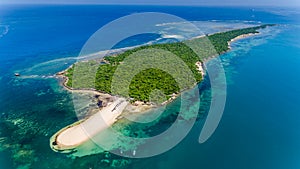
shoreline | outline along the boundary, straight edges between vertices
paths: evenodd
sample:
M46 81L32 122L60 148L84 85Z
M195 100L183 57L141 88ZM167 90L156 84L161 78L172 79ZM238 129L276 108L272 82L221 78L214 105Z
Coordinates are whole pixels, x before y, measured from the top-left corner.
M118 96L114 96L110 94L92 89L75 89L68 86L67 85L69 78L64 75L68 69L74 65L71 65L70 67L63 71L57 73L56 76L63 79L61 83L64 88L69 92L90 93L97 95L95 96L114 98L115 100L107 105L98 110L98 112L93 115L82 120L76 122L67 126L60 130L51 137L50 142L50 147L55 151L65 151L70 152L78 146L89 140L93 136L109 127L119 120L122 116L122 112L126 110L130 112L145 112L154 108L157 108L157 105L153 105L150 103L146 103L139 101L132 103L129 102L124 98ZM221 55L212 56L200 62L196 62L197 69L204 79L205 76L205 62L207 62L211 59L220 56ZM244 34L236 37L227 42L228 44L228 50L224 53L228 52L232 49L231 44L236 41L252 36L259 34L260 33L251 33L247 34ZM181 94L177 94L173 93L171 98L164 102L159 106L167 105L168 104L177 98ZM95 126L91 127L95 122L95 120L101 120L102 117L103 123L99 126ZM116 113L109 113L108 114L109 110L114 111L115 106L120 103L121 109L116 110ZM77 139L70 140L75 137ZM89 134L86 131L88 128Z
M244 39L254 36L260 35L262 33L250 33L248 34L244 34L236 37L227 42L228 44L229 50L227 51L226 52L230 51L231 50L232 50L231 44L242 39Z
M89 140L98 133L108 128L117 121L123 110L124 110L128 103L125 98L117 98L107 106L103 108L97 113L83 120L81 120L62 129L52 136L50 140L50 144L51 148L55 151L70 151L80 145Z

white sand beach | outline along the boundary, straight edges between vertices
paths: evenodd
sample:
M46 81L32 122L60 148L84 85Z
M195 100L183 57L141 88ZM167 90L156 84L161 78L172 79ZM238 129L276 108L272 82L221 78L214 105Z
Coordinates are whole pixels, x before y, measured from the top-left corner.
M231 51L231 43L232 43L241 39L247 38L251 36L254 36L259 34L261 33L248 33L250 34L245 34L235 37L237 38L232 39L228 42L228 46Z
M90 117L85 120L72 125L65 128L56 133L51 139L50 143L53 150L68 150L74 148L90 139L98 133L109 127L114 123L115 123L128 103L124 98L119 98L107 106L102 108L99 112Z

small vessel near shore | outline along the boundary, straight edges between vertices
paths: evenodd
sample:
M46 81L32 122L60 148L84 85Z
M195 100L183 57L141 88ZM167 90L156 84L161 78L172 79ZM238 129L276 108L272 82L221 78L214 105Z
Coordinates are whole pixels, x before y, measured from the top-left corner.
M16 73L14 74L16 77L20 76L20 73Z

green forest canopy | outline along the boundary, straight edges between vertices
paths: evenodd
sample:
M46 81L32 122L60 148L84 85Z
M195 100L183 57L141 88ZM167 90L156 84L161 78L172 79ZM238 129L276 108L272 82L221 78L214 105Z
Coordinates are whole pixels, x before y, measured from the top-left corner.
M180 42L164 44L157 44L138 47L113 56L106 56L104 59L108 64L101 64L93 60L82 62L78 62L66 71L65 75L69 78L67 86L76 89L89 88L87 89L93 88L102 92L128 97L125 93L112 93L111 88L112 80L117 67L128 57L139 51L144 50L159 49L162 51L167 51L177 56L188 66L194 77L196 83L201 82L202 76L197 69L196 62L200 62L213 56L219 55L229 50L228 42L233 39L241 35L259 33L258 30L271 26L275 26L272 24L266 24L264 25L228 31L227 32L217 33L207 36ZM165 101L174 93L178 93L194 86L196 84L191 81L188 81L180 88L177 81L170 74L163 70L154 68L149 68L142 71L135 75L133 79L130 79L129 92L129 97L135 100L148 102L151 92L156 89L161 91L166 96ZM165 52L156 52L155 56L165 55ZM182 78L186 76L179 71L176 71ZM126 73L130 74L132 72L124 72L126 77ZM174 63L170 65L174 67ZM165 67L168 67L167 62ZM123 84L117 84L120 86Z

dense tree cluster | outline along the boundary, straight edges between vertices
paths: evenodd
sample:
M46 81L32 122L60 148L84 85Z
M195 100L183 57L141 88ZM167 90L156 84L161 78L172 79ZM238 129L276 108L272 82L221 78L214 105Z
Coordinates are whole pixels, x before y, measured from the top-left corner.
M232 39L233 39L241 35L259 33L258 30L261 29L265 28L268 26L274 26L271 24L266 24L264 25L263 25L255 27L241 29L229 31L227 32L218 33L208 36L209 39L214 46L216 50L219 54L221 54L229 50L228 42Z
M104 58L107 64L100 64L95 61L83 62L78 62L66 71L66 75L69 79L67 86L75 88L94 88L102 92L120 95L126 95L122 91L117 93L112 93L112 81L118 66L122 66L126 68L126 58L144 50L154 50L150 53L154 56L158 56L165 59L158 61L154 61L153 65L159 65L161 61L165 61L166 69L172 70L174 71L172 75L164 70L155 68L149 68L141 71L132 78L129 78L132 72L129 68L133 66L128 66L128 71L123 72L120 78L124 78L128 77L131 81L126 83L130 84L129 87L128 95L135 100L145 101L149 101L149 97L152 91L156 89L162 91L167 100L173 93L178 93L193 86L197 83L201 82L203 76L199 72L195 63L199 61L202 61L210 57L221 54L229 50L228 42L233 39L241 35L253 33L258 33L258 30L273 25L269 24L259 26L235 30L215 34L204 37L194 39L180 42L165 44L157 44L138 47L113 56L107 56ZM158 51L167 51L175 56L179 57L182 62L178 62L170 60L169 57L164 57L167 53ZM179 71L185 68L180 65L186 65L190 71L195 81L192 81L187 72ZM137 59L134 64L138 70L139 64L147 64L142 61ZM116 87L121 89L123 84L116 84ZM178 81L182 82L184 82L178 85Z

